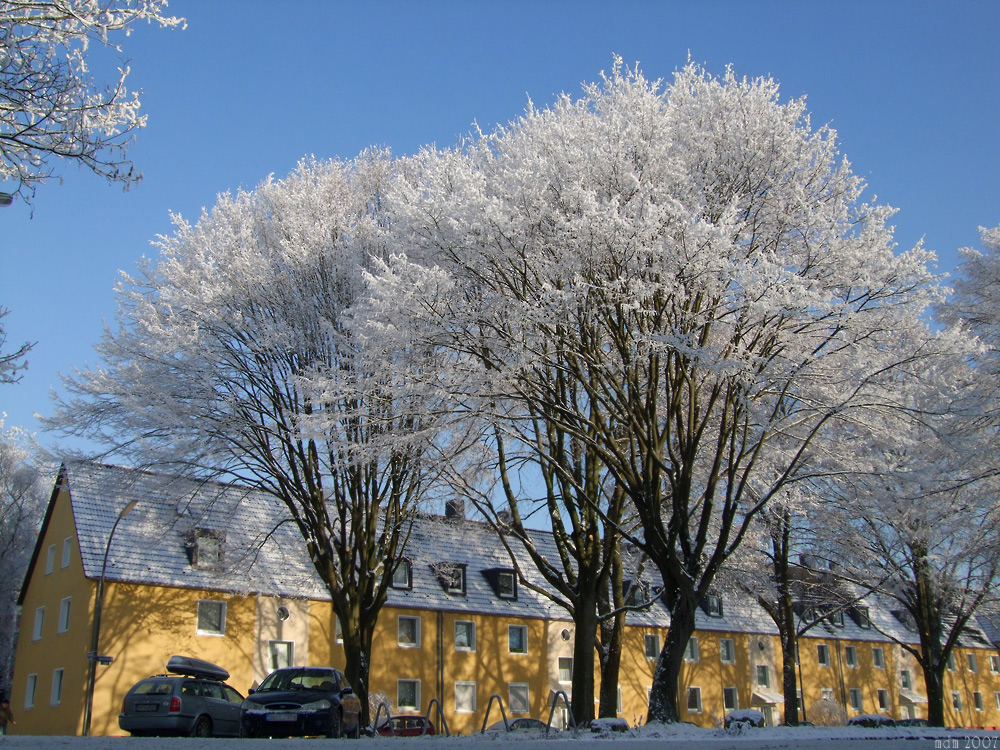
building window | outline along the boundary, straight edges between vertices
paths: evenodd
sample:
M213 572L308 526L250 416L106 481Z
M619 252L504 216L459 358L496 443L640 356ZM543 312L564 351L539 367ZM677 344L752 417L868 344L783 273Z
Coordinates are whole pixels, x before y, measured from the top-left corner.
M962 712L962 704L961 695L959 691L952 691L952 701L954 710L958 712Z
M509 683L509 708L511 713L530 713L530 702L529 685L526 683Z
M844 616L843 611L839 611L830 615L829 620L834 626L842 628L844 627Z
M862 691L858 688L850 688L849 694L850 696L850 703L853 710L860 712L862 709Z
M71 602L71 597L68 597L61 600L58 626L57 631L59 634L67 632L69 625Z
M818 662L820 667L830 667L829 652L829 647L825 644L818 644L817 646Z
M870 629L871 625L869 614L869 609L866 607L857 607L853 610L855 614L858 626L864 629Z
M716 595L708 595L706 598L706 602L705 611L709 617L718 618L723 618L723 605L721 597Z
M573 657L558 657L558 681L561 683L572 683L573 661Z
M207 529L194 529L188 533L185 548L190 564L198 569L213 570L222 570L223 564L225 533Z
M45 612L45 606L36 608L35 613L35 617L33 627L32 641L37 641L41 639L43 631L44 616Z
M973 694L975 710L980 712L984 711L984 706L982 693L976 690Z
M224 635L226 623L226 601L198 600L197 605L197 626L196 631L198 635Z
M45 571L45 575L49 575L53 573L56 549L55 545L50 545L47 550L46 564Z
M397 680L397 708L401 710L418 711L420 704L420 680Z
M272 640L268 642L268 653L269 657L270 671L288 667L294 665L294 647L293 642Z
M877 689L877 695L878 707L880 711L887 711L889 708L889 694L887 689Z
M720 659L722 663L731 664L735 663L735 644L733 639L722 638L720 641Z
M34 705L37 682L37 674L29 674L27 680L24 706L25 710L32 709ZM998 706L1000 706L1000 693L998 693Z
M884 653L882 647L873 647L872 651L873 663L875 668L880 669L885 669Z
M418 648L420 645L420 618L409 616L398 616L398 646L405 648Z
M53 671L52 685L50 697L50 705L55 706L59 705L61 701L64 668L58 668Z
M857 652L857 648L853 646L847 646L845 649L845 662L847 667L852 668L857 668L858 664Z
M476 630L475 623L471 621L455 621L455 649L458 651L476 651Z
M69 567L72 547L72 537L68 537L64 539L62 551L61 564L61 569L65 569Z
M699 646L697 637L691 636L688 641L685 649L684 662L695 663L699 661Z
M971 673L978 673L978 666L977 657L975 653L967 653L967 659L968 671Z
M946 662L947 666L947 670L953 672L957 671L956 659L955 658L954 651L949 652Z
M759 687L767 688L770 687L769 670L767 665L757 665L756 669L757 683Z
M995 674L1000 673L1000 655L990 655L990 667L991 673Z
M466 565L457 563L445 562L435 564L431 566L445 591L449 593L464 595L466 592Z
M409 561L405 559L400 559L393 573L392 578L392 587L398 589L412 589L411 565Z
M701 692L700 687L687 687L687 711L690 713L701 713L702 709L701 698Z
M455 713L475 713L477 709L476 692L476 682L455 682Z
M617 688L616 699L616 713L622 715L623 711L622 690L620 684Z
M341 645L343 644L343 629L340 622L339 616L335 615L334 619L335 635L335 643Z
M510 625L508 628L508 639L509 653L514 654L524 654L528 653L527 644L527 630L526 626L518 625Z
M901 669L900 671L901 687L906 690L912 689L912 682L910 672L908 669Z
M499 571L497 575L497 592L499 597L505 599L516 599L517 595L515 575L513 571Z
M644 641L645 655L647 660L659 660L660 650L659 634L644 634Z
M723 687L724 709L727 711L731 711L738 710L738 689L735 687Z
M834 696L833 689L829 688L822 688L821 691L821 700L826 701L834 701Z
M995 699L996 705L998 710L1000 710L1000 692L995 692Z

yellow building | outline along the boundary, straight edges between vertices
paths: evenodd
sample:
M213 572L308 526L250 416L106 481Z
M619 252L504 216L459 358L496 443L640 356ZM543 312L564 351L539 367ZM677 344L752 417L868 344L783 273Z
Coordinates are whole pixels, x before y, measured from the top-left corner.
M275 668L289 664L344 666L343 646L329 600L281 506L271 498L241 487L192 481L130 469L80 462L63 467L53 493L19 600L22 611L11 700L20 734L79 734L83 729L97 586L104 568L105 584L97 654L112 661L96 667L91 734L120 735L116 718L126 691L140 679L162 672L169 657L180 653L223 665L231 674L230 684L244 693ZM424 713L437 698L452 734L479 731L493 696L498 695L509 717L532 716L547 720L557 690L570 696L574 630L563 609L517 581L506 553L487 525L456 516L420 516L380 617L371 657L371 689L400 712ZM826 620L800 641L798 665L805 717L825 699L845 705L849 715L881 713L894 717L927 716L922 675L913 658L882 633L907 640L904 624L883 606ZM781 654L776 630L764 612L747 603L711 596L700 611L681 677L683 719L705 727L716 727L730 710L758 708L771 724L782 721ZM1000 655L981 631L970 629L946 678L948 723L967 727L1000 726ZM629 616L620 674L618 715L633 724L645 720L653 671L670 620L662 605ZM500 721L500 709L493 705L488 722ZM561 707L554 716L557 727L567 720Z

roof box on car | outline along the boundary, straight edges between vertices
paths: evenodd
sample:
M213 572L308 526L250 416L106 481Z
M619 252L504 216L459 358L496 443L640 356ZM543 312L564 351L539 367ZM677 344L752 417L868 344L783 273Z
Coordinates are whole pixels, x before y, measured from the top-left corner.
M167 662L166 669L170 673L204 679L223 681L229 679L230 673L225 669L207 661L185 656L174 655Z

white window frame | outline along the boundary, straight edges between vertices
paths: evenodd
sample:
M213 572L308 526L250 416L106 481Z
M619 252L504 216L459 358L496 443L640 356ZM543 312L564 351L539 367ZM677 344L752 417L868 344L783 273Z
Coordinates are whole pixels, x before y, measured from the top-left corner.
M512 655L526 655L529 653L527 625L508 625L508 653ZM510 639L511 633L516 629L520 630L522 634L522 638L523 650L519 651L513 651L510 647L511 643Z
M736 660L735 645L735 640L730 638L720 638L720 662L724 664L735 664ZM726 655L727 649L729 653L729 659Z
M883 647L872 647L872 655L874 668L879 669L885 669L885 661Z
M957 661L955 656L955 652L953 649L949 654L946 661L946 665L947 671L952 672L957 672Z
M573 661L573 657L557 657L557 672L558 682L563 684L572 683ZM564 663L568 663L568 668L567 679L564 679Z
M57 631L58 634L62 634L68 631L71 612L71 601L72 597L65 597L60 602L60 607Z
M508 684L508 708L511 714L526 714L530 713L530 684L525 682L512 682ZM523 689L525 698L525 705L523 710L515 710L515 706L513 698L515 691L519 691Z
M1000 710L1000 692L995 692L994 694L995 696L995 700L997 709Z
M972 652L968 652L966 656L967 656L967 663L968 671L973 674L978 673L978 664L977 655Z
M198 599L196 607L196 635L203 636L224 637L226 632L227 616L227 602L223 600ZM220 631L202 629L200 625L200 611L203 604L217 604L221 605L220 621Z
M845 663L848 668L858 668L858 657L857 648L854 646L845 646Z
M1000 655L994 654L990 654L990 670L992 674L996 674L1000 673Z
M834 692L832 688L821 688L821 700L826 701L830 701L834 700Z
M723 689L723 705L725 711L734 711L739 709L739 692L738 687L732 686L725 686ZM733 706L727 706L726 703L727 694L732 695L733 699Z
M644 650L647 661L655 661L659 659L660 651L660 638L659 634L653 633L646 633L644 636ZM650 655L650 650L649 646L650 642L654 644L655 657Z
M700 653L698 638L695 636L691 636L686 644L684 654L684 662L689 663L699 663Z
M66 537L63 542L63 545L61 561L61 569L65 569L69 567L70 563L72 546L73 537Z
M27 675L24 709L29 710L34 707L37 687L37 672ZM1000 705L1000 698L998 698L998 705Z
M44 624L45 606L36 608L32 634L32 641L39 641L42 637L44 630Z
M421 616L399 615L397 621L397 644L399 648L415 648L417 649L421 647ZM415 623L414 632L414 642L403 641L403 625L404 621L411 621Z
M877 704L880 711L886 711L890 709L889 692L887 689L876 689Z
M912 689L912 677L909 669L900 669L900 676L901 688L907 690Z
M421 704L421 681L418 679L397 679L397 709L401 711L419 711ZM402 704L400 697L400 686L405 683L415 685L414 696L414 705Z
M455 620L455 650L465 652L475 652L477 643L476 623L473 621ZM470 645L466 646L459 646L457 637L459 625L465 625L469 626L468 630L470 637Z
M688 686L686 689L686 694L685 709L687 713L692 714L696 713L698 714L702 713L702 703L701 688L698 686ZM694 699L695 707L691 708L692 696Z
M273 639L275 640L268 640L267 651L267 656L269 667L269 671L274 671L282 667L275 658L276 654L276 646L287 646L288 664L283 666L294 666L294 642L292 641Z
M862 690L859 688L849 688L849 694L850 704L853 710L860 712L863 708L863 699Z
M53 670L52 685L50 693L50 706L54 707L59 705L61 703L61 699L64 676L64 668L57 668Z
M406 559L401 559L393 572L391 582L391 587L395 589L404 590L408 590L412 589L412 567L410 561ZM396 579L401 576L405 576L405 581Z
M334 617L335 635L335 644L341 645L344 643L343 630L339 617L335 613Z
M755 679L758 687L769 688L770 686L770 673L769 666L758 664L755 669ZM763 682L760 678L763 673L764 678Z
M984 712L984 705L983 696L981 691L973 691L974 709L979 712Z
M958 712L962 712L963 709L962 704L961 695L960 691L951 691L953 709Z
M475 714L477 710L477 683L473 681L455 681L455 713ZM471 691L471 707L464 708L460 708L459 695L460 687Z
M830 667L830 647L824 643L822 644L817 644L817 659L819 667Z
M622 688L618 684L616 694L616 713L619 715L623 713L623 709Z
M47 576L52 574L54 570L55 554L57 545L53 544L47 548L46 558L45 575Z
M498 597L502 599L513 600L517 600L517 579L514 571L505 570L497 572L497 587ZM510 583L510 589L505 592L503 582L508 579Z

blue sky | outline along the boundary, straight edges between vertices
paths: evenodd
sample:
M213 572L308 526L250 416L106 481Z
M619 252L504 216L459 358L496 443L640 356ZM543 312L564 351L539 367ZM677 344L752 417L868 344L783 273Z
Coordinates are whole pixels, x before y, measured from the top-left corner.
M148 242L171 229L170 211L194 220L222 192L253 186L270 174L283 177L304 155L351 158L368 145L383 145L402 155L427 144L452 145L477 122L485 129L520 116L529 97L538 105L549 104L560 91L574 94L611 67L613 53L639 65L648 78L668 78L690 58L718 74L730 63L739 76L771 75L781 83L783 98L806 96L814 125L829 124L838 130L841 149L870 186L868 195L898 208L896 238L902 250L922 239L939 254L941 271L954 269L956 248L978 244L977 226L1000 224L1000 43L1000 3L867 0L832 2L727 1L507 2L268 2L264 0L171 0L170 12L188 18L186 31L140 26L124 44L131 66L130 84L143 90L147 122L130 154L146 179L128 193L72 166L62 168L63 180L39 188L32 214L22 202L0 210L0 304L13 312L5 319L9 348L25 340L38 341L21 384L0 387L0 412L7 412L6 425L40 429L32 414L50 412L49 389L61 387L58 373L98 362L93 349L105 320L114 325L116 305L113 289L119 269L132 270L141 256L156 253ZM39 441L51 447L54 438L39 432Z

